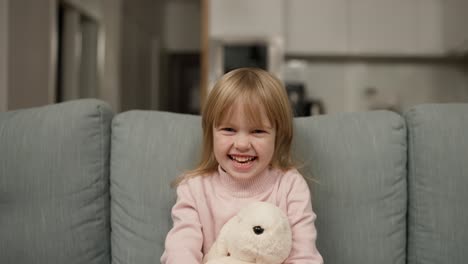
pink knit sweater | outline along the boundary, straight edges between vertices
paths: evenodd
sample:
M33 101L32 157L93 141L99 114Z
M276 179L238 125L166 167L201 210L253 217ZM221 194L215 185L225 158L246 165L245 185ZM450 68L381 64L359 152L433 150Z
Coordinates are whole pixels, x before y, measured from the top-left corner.
M268 169L263 173L255 178L247 181L236 181L220 168L211 176L192 178L181 183L177 189L177 200L172 210L173 227L168 234L165 243L165 251L160 259L162 264L200 264L204 255L208 252L223 225L242 208L252 201L263 201L272 203L280 208L287 214L292 228L293 240L293 246L290 254L285 263L306 264L314 264L323 263L322 257L317 250L315 243L317 234L314 223L316 216L312 210L309 188L301 175L295 169L284 172L277 169Z

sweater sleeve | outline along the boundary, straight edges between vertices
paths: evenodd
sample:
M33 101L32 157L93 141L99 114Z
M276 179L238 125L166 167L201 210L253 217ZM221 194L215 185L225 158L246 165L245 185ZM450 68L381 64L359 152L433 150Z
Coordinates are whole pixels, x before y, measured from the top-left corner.
M201 225L197 210L196 205L188 184L180 184L177 189L177 200L172 209L172 215L173 225L172 229L168 232L165 243L165 250L161 258L161 264L201 264L203 255L202 253L203 237Z
M287 196L287 213L291 225L293 242L291 251L289 256L284 263L287 264L323 264L323 259L316 247L317 232L314 224L316 217L315 213L312 210L311 200L309 188L304 178L297 171L293 171L294 175L291 182Z

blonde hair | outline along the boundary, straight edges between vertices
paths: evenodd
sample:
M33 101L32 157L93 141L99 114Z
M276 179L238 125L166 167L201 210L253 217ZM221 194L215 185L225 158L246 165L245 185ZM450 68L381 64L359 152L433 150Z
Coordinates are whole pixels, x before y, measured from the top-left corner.
M241 101L248 120L251 124L261 124L261 117L258 113L264 109L270 122L276 130L275 147L271 165L282 170L286 170L294 167L291 155L291 145L293 136L292 111L285 88L280 80L269 73L263 70L255 68L240 68L229 72L219 79L210 93L202 110L203 143L201 159L196 168L179 177L172 185L176 185L185 179L197 176L206 176L211 174L216 171L218 167L218 163L215 158L213 150L213 127L215 127L226 118L230 117L232 106L237 102Z

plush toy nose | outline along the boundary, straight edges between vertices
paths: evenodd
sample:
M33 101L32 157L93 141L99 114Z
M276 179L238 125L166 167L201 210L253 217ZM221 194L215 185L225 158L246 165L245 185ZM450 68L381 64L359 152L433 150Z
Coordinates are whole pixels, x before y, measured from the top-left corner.
M264 231L264 229L260 226L255 226L254 225L253 230L256 235L259 235L263 233Z

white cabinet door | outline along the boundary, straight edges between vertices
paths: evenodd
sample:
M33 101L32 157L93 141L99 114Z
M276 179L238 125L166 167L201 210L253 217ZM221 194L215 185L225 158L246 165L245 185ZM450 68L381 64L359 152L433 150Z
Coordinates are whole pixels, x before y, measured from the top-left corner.
M327 55L348 54L348 0L286 0L285 13L285 29L286 51L289 54L323 54Z
M444 40L443 19L443 9L442 2L447 0L417 0L416 19L416 31L415 33L417 42L413 54L418 55L441 56L445 54Z
M416 24L416 14L417 2L414 0L351 0L350 9L350 37L350 53L357 55L411 55L417 47Z
M468 30L461 30L465 24L468 24L468 13L464 25L460 21L460 15L449 19L454 20L450 29L445 29L447 21L446 9L443 5L447 1L452 2L452 9L456 8L458 13L468 12L468 0L285 0L285 11L284 15L286 52L291 55L329 55L374 56L440 56L445 54L447 43L446 38L447 32L458 32L458 34L451 33L452 37L451 43L461 43L460 36L468 36ZM468 37L463 37L465 41Z
M467 28L468 22L468 0L443 0L443 18L444 45L447 52L455 54L459 53L468 52L468 32Z
M233 37L243 37L245 38L252 37L283 36L283 30L284 26L283 17L283 8L284 2L281 0L211 0L210 5L210 29L209 27L210 37L214 38Z

